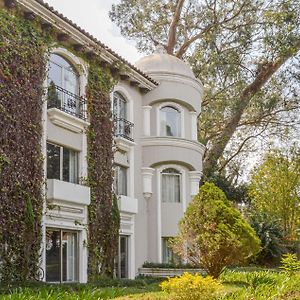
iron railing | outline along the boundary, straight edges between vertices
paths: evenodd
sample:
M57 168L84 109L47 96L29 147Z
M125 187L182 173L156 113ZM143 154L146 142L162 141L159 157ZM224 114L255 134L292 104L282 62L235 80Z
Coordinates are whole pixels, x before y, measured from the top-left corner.
M133 128L134 124L127 120L123 118L115 118L114 120L115 132L115 136L118 137L122 137L128 140L133 141Z
M57 108L67 113L83 120L86 121L86 105L87 107L86 99L70 92L56 85L52 84L48 87L47 100L47 108Z

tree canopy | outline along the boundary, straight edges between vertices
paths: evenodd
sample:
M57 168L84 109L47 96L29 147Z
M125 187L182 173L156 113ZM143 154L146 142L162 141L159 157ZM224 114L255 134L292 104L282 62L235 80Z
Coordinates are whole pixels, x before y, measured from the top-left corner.
M202 105L202 112L199 122L199 139L207 148L204 159L204 174L208 175L215 171L219 172L234 163L242 152L254 148L256 139L277 136L284 133L293 133L299 123L298 115L294 112L299 109L299 94L300 30L300 2L295 0L121 0L119 4L113 6L109 16L119 26L123 35L137 41L138 49L150 54L158 43L163 45L169 54L189 60L196 75L204 83L205 93Z
M284 237L288 240L297 240L297 232L300 227L300 149L294 148L287 153L279 150L274 150L267 154L262 164L255 169L254 169L249 189L249 193L252 200L253 207L258 211L264 212L278 219L284 231Z

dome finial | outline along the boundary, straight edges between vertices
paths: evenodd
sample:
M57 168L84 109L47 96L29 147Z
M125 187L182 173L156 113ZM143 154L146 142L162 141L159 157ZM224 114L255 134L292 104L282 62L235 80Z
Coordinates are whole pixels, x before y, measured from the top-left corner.
M166 54L167 52L165 48L162 44L158 43L156 46L156 48L154 53L159 54Z

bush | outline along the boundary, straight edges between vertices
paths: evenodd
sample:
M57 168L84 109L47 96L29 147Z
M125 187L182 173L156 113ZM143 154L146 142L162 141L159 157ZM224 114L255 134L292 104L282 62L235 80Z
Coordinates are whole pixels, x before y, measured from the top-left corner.
M248 224L239 211L234 208L227 199L224 193L212 183L205 183L200 189L199 194L194 197L189 206L180 224L179 234L173 242L173 250L179 255L188 259L189 263L202 267L211 275L216 278L219 276L226 266L234 265L245 262L259 251L260 241L252 227Z
M193 275L185 272L182 276L173 278L168 278L168 280L161 283L162 290L168 293L172 294L172 299L177 300L199 300L214 299L218 292L222 290L223 288L222 284L218 281L209 276L203 277L198 274Z
M294 272L300 271L300 261L297 260L297 258L296 254L292 254L288 253L290 254L284 254L281 260L281 264L280 268L287 272L290 276L294 275L296 273Z

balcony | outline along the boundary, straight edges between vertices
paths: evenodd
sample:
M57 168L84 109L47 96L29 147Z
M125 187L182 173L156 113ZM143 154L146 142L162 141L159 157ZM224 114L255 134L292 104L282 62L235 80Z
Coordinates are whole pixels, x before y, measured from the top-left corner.
M115 133L115 137L120 137L133 142L134 141L133 136L133 128L134 124L127 120L123 118L116 118L114 119Z
M68 114L78 118L86 122L86 99L70 92L58 86L52 84L48 87L47 100L47 107L48 109L52 108L56 108Z
M90 203L90 189L89 187L58 180L56 179L48 179L47 182L47 198L50 202L54 200L58 201L62 201L76 204L85 205L89 205Z

